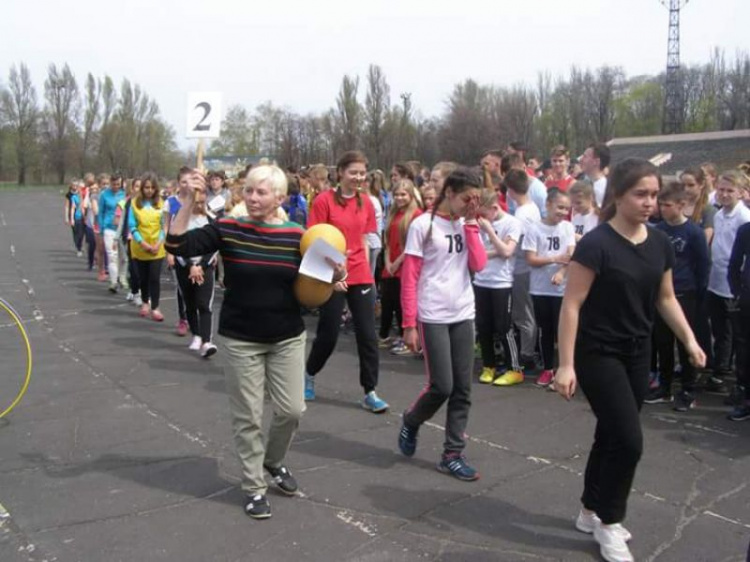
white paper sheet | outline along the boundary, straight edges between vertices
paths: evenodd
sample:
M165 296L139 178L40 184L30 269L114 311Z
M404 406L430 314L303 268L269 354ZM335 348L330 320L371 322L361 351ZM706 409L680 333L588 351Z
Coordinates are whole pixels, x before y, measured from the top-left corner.
M226 203L226 199L222 196L218 196L211 200L211 201L208 205L209 209L215 212L217 212L222 209L223 209Z
M345 256L331 245L321 238L318 238L308 247L304 255L299 269L299 273L328 283L332 282L334 273L334 268L326 262L325 258L329 258L334 262L338 264L344 264L346 259Z

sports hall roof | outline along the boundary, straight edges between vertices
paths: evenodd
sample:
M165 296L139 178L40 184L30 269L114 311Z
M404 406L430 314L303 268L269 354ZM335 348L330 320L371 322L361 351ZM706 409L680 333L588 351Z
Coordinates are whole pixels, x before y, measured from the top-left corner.
M750 129L702 133L696 133L642 137L630 137L616 138L607 143L611 150L612 164L630 157L638 157L650 160L659 167L667 175L674 175L691 166L697 166L708 161L713 162L719 170L735 168L742 162L750 160Z

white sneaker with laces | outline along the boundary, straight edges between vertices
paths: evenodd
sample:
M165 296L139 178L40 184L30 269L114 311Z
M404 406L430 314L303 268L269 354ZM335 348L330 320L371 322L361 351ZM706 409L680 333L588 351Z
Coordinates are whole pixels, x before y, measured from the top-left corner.
M138 307L142 306L143 302L141 297L140 294L137 293L134 295L133 304Z
M576 529L584 533L592 534L597 526L601 525L601 521L595 513L591 512L587 512L581 509L575 523ZM632 537L631 533L623 526L619 523L609 526L621 534L623 538L626 542L630 541Z
M215 354L218 350L216 345L210 342L206 342L200 347L201 357L208 358Z
M595 540L600 544L600 552L603 558L608 562L634 562L634 558L630 551L621 531L614 525L608 525L600 524L595 527L593 534Z
M190 350L195 351L199 351L201 348L202 344L202 340L200 336L194 336L191 341L188 347Z
M126 301L130 302L134 300L135 295L131 292L127 292L129 293L126 296Z

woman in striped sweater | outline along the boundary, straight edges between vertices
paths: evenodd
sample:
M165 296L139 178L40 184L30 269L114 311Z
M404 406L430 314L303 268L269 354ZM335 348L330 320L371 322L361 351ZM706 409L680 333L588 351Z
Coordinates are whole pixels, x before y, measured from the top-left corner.
M185 201L170 227L167 243L168 250L176 256L189 257L219 252L225 263L225 291L218 331L226 360L225 376L230 405L235 443L242 466L242 488L246 495L244 507L247 516L262 520L271 516L263 470L267 470L282 492L293 495L297 492L297 483L283 462L304 409L305 328L292 287L301 261L300 240L304 231L298 224L282 221L276 214L287 193L287 178L276 166L258 166L248 174L242 191L249 217L222 219L198 229L188 230L196 190L205 190L205 178L196 172L191 175ZM274 413L265 445L262 430L263 398L266 384L272 401ZM344 267L337 267L334 279L339 280L345 276Z

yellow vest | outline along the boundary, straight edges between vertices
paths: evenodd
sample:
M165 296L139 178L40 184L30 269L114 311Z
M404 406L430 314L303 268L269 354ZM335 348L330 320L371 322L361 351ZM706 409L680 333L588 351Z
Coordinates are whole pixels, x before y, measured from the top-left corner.
M162 222L163 208L157 209L150 205L145 205L139 210L134 202L131 206L131 211L134 215L138 231L144 241L150 244L156 244L160 237L162 229ZM130 244L131 253L134 259L146 261L164 258L166 254L163 242L161 244L157 253L153 254L143 249L135 239L131 239Z

